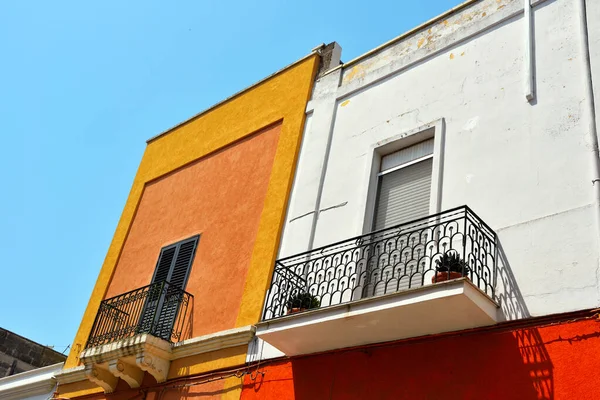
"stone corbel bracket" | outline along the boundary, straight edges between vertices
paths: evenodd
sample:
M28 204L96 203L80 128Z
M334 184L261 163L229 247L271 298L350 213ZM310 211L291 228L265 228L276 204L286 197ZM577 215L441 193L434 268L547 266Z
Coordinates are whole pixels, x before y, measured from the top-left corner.
M80 355L80 359L83 365L62 371L56 375L60 385L76 382L88 379L102 388L105 393L111 393L115 390L119 379L125 380L131 388L141 387L145 372L151 374L158 383L166 382L168 375L171 361L178 359L232 347L247 345L253 338L257 329L253 326L245 326L198 337L173 344L149 334L141 334L108 344L86 349Z
M141 386L143 380L144 372L149 372L159 384L166 381L169 369L172 350L169 342L148 334L141 334L133 337L124 339L108 344L87 349L81 353L80 358L85 367L86 377L104 389L105 393L113 392L119 378L124 379L133 389Z

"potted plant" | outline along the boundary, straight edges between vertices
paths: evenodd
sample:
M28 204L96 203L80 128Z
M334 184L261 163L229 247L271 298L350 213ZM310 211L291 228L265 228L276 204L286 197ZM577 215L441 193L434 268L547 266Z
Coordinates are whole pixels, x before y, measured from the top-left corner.
M300 292L291 297L286 303L287 310L287 314L303 311L310 309L318 308L320 306L320 302L318 298L308 292Z
M436 260L436 268L435 266L436 274L432 278L432 283L447 281L448 280L457 279L468 275L470 269L465 261L461 259L459 255L455 253L445 253L440 259Z

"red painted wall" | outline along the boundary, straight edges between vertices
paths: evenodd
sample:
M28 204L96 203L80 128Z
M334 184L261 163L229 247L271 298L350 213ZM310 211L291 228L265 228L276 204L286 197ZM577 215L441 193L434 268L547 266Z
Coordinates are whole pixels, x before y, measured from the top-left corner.
M260 369L266 373L253 381L246 375L242 396L243 400L264 399L370 399L451 400L531 400L535 399L562 400L585 400L600 399L600 320L584 320L575 322L507 331L491 331L426 339L395 344L305 357L265 365Z

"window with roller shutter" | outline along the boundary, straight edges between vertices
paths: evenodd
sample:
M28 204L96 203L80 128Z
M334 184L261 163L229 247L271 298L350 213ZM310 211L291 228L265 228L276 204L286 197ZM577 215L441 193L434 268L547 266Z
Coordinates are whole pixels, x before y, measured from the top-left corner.
M427 216L429 213L432 176L434 138L433 138L382 157L380 173L378 175L378 185L373 224L373 230L379 230L391 227ZM393 275L392 270L394 266L381 261L378 257L372 257L373 262L367 269L368 282L363 296L375 296L387 293L389 283L384 277ZM394 291L408 289L410 276L405 276L397 283L393 282ZM416 284L413 280L411 288Z
M381 170L379 177L378 191L373 226L374 230L379 230L427 216L429 212L433 158L433 138L382 157Z
M152 331L155 336L168 340L177 316L178 305L189 276L198 242L200 236L196 236L165 247L161 250L152 281L152 284L158 284L162 282L168 282L165 286L155 285L151 287L157 289L149 294L139 324L142 331Z

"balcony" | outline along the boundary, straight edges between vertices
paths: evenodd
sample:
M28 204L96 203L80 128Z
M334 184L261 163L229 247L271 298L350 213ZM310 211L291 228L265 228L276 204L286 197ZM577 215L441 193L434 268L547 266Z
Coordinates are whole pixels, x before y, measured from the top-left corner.
M119 378L123 379L133 388L140 387L145 371L149 372L159 383L166 380L172 352L171 344L181 341L184 330L190 319L191 311L192 295L166 282L159 282L102 301L85 349L79 357L85 366L85 372L88 378L103 388L107 394L113 391Z
M497 304L494 300L497 275L496 234L467 205L441 213L350 239L277 261L266 297L262 322L257 325L256 335L288 356L317 352L490 325L497 322ZM436 267L444 255L458 257L460 268L440 272Z
M189 317L192 295L166 282L158 282L102 301L93 327L85 349L110 343L143 333L149 334L172 343L181 340L185 322Z

